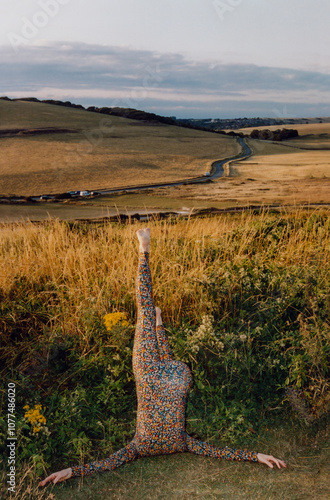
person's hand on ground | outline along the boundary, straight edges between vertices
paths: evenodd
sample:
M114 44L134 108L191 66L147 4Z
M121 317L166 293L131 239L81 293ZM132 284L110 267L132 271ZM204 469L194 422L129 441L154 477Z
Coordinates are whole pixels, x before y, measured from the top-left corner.
M285 469L286 465L285 462L274 457L269 455L261 454L263 453L258 453L257 456L258 462L266 465L271 468L275 467L272 465L275 464L276 464L279 469L282 467L284 467Z
M42 481L40 481L39 486L45 486L48 482L53 482L53 484L64 481L70 478L72 474L72 468L68 468L54 473L49 476Z

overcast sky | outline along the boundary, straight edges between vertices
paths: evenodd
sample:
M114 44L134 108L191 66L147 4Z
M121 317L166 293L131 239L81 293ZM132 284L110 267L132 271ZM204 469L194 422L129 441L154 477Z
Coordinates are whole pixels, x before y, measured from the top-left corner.
M253 116L277 117L312 116L330 116L330 0L10 0L0 0L1 13L0 24L0 94L12 97L32 96L73 101L85 105L134 107L170 116L214 118Z

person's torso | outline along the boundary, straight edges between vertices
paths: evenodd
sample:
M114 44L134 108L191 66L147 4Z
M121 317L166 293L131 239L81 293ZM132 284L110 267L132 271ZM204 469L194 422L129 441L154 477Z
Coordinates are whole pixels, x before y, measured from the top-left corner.
M171 453L185 451L185 413L187 397L192 380L191 373L187 365L179 361L170 360L155 364L153 370L143 374L138 373L136 381L138 401L137 424L136 438L139 454L152 454Z

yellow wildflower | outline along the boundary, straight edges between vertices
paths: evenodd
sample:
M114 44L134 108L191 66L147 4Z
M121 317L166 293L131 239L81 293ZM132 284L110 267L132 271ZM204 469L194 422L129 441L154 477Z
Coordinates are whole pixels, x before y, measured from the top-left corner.
M129 324L127 320L127 316L126 313L118 312L114 312L116 313L110 313L106 314L103 318L106 328L109 332L111 330L113 326L119 323L123 326L128 326Z
M39 431L42 429L47 429L41 424L46 424L46 417L39 412L43 409L41 404L38 404L34 406L36 407L30 409L29 405L25 405L23 408L27 410L24 415L24 416L27 420L33 427L33 433L41 432Z

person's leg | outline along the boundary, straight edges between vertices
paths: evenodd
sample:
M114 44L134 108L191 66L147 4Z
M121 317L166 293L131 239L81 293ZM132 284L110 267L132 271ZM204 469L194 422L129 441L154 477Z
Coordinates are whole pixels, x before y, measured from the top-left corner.
M163 326L161 314L161 309L158 307L156 307L156 330L158 346L159 353L161 360L171 360L173 359L171 350L167 336L165 330Z
M136 331L135 333L133 359L133 365L135 369L138 368L140 373L152 370L154 364L160 361L157 342L156 329L156 316L155 307L153 301L153 296L151 275L149 265L150 237L150 228L137 231L137 235L140 243L139 250L139 257L137 281L136 294L138 310Z

